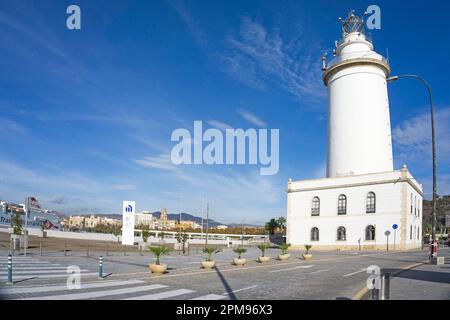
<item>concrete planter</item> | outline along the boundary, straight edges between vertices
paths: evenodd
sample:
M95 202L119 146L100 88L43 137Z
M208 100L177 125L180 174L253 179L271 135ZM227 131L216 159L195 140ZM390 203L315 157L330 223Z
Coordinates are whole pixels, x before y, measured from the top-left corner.
M292 254L287 253L289 254L280 254L278 257L279 260L284 261L289 259L291 255Z
M246 261L246 259L244 259L234 258L233 261L234 265L238 266L242 266L245 265Z
M167 265L165 264L158 264L160 265L154 264L150 264L149 267L152 273L160 274L164 274L165 273L167 269Z
M302 256L304 260L308 260L312 259L312 254L303 254Z
M207 269L211 269L215 267L215 261L211 260L212 261L202 260L201 263L202 268Z
M266 256L260 256L259 255L258 260L260 263L265 263L269 261L270 259L270 257Z

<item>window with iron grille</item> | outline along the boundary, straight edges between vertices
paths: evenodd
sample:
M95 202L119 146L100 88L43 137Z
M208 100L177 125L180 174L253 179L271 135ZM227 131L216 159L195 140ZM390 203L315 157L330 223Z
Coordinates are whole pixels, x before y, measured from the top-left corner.
M319 229L317 227L313 227L311 230L311 241L319 241Z
M345 241L346 239L346 231L345 227L342 226L337 229L337 240L340 241Z
M367 194L366 205L366 213L375 213L376 209L376 196L374 192L370 192Z
M370 225L366 227L365 234L365 240L368 241L374 241L375 239L375 227L372 225Z
M319 216L320 214L320 198L318 197L314 197L312 201L311 214L313 216Z
M347 197L345 195L341 194L338 199L338 215L344 215L346 214L347 206Z

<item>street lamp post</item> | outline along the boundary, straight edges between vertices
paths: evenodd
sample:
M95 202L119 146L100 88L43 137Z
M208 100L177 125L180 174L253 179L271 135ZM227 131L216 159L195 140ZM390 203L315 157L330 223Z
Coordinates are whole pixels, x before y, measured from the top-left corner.
M406 75L401 75L389 77L386 81L396 81L401 78L411 78L419 80L425 85L429 93L431 121L432 139L432 150L433 172L433 188L432 209L432 239L434 244L436 232L436 200L437 196L436 175L436 154L435 133L434 114L432 98L432 93L431 88L427 82L421 77L417 75L411 74L404 74Z

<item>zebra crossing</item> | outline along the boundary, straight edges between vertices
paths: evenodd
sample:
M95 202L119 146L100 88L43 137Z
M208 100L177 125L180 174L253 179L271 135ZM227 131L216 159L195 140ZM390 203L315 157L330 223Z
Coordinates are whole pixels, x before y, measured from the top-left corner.
M20 257L13 257L12 261L13 269L13 282L34 278L43 279L64 278L68 277L67 269L68 265L65 266L58 263L54 263L50 261L43 260L39 258L18 256ZM0 259L0 281L7 280L8 278L8 271L7 258ZM80 276L94 276L99 274L88 269L80 268Z
M81 283L79 289L69 290L66 285L37 286L27 287L0 287L0 295L1 299L10 300L82 300L95 299L104 300L108 299L123 300L158 300L167 299L172 300L177 298L187 300L220 300L227 299L227 295L212 294L200 295L195 290L182 288L178 289L162 284L152 284L143 280L100 280L89 283Z
M3 286L4 280L7 280L7 259L0 259L0 283L3 282L0 286L0 299L11 300L80 300L97 299L104 300L108 299L129 300L151 300L174 299L209 300L219 300L226 299L228 295L212 294L202 295L191 289L181 288L171 288L167 285L150 283L143 280L99 280L92 282L80 281L80 287L72 290L68 288L67 284L22 286L23 285ZM67 266L47 261L37 257L13 257L13 281L18 282L29 279L50 279L63 280L71 275L67 272L68 264ZM84 268L80 268L80 274L83 280L83 276L98 276L98 272L91 272L91 270Z

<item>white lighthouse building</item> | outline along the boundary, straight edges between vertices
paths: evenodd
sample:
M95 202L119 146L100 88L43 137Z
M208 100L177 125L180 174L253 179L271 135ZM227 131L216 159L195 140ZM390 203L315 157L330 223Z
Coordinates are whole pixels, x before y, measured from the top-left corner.
M328 90L328 99L329 109L327 177L322 179L295 181L289 180L287 188L287 242L296 247L302 247L306 244L311 244L316 249L387 249L403 249L421 247L422 209L422 187L405 166L399 170L394 170L387 81L391 70L388 61L374 50L373 44L364 31L364 20L351 12L346 19L342 20L342 39L335 44L335 57L327 66L324 61L323 74L323 81Z

